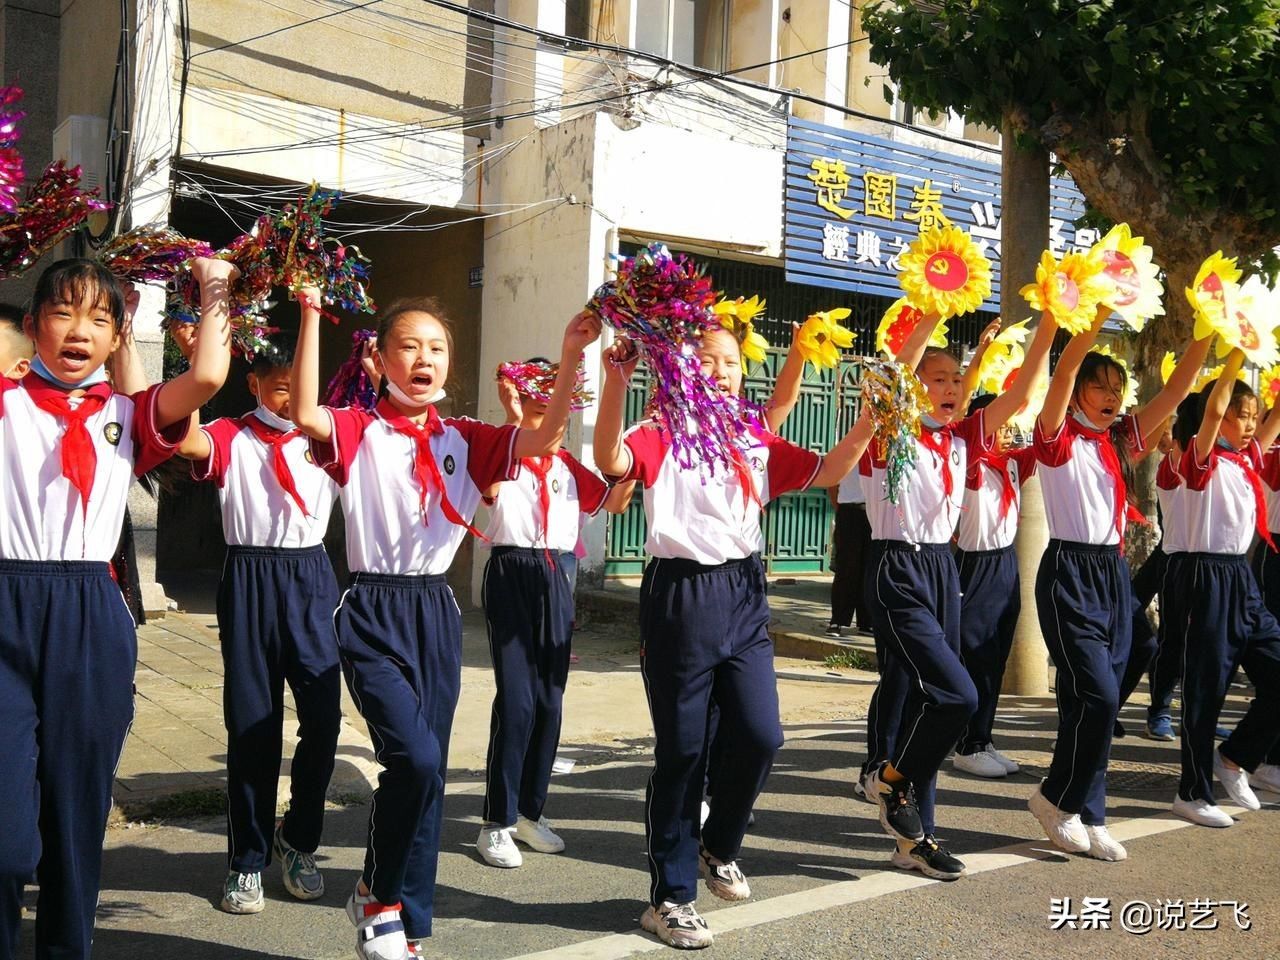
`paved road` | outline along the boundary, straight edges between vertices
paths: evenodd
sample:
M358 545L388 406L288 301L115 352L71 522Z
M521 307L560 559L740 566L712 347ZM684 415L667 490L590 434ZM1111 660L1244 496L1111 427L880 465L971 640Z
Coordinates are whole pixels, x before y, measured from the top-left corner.
M741 859L756 894L747 905L722 905L704 892L699 901L718 935L708 957L787 958L1115 957L1280 958L1280 873L1276 866L1279 797L1226 832L1190 827L1166 814L1175 784L1176 746L1129 737L1116 743L1111 809L1113 831L1130 846L1128 863L1105 864L1051 852L1025 808L1025 797L1047 763L1054 713L1050 701L1005 699L998 724L998 743L1028 771L996 784L946 773L940 783L940 834L968 863L974 875L948 886L894 870L871 808L849 798L849 771L862 756L864 727L860 721L792 723ZM578 761L573 772L555 778L549 812L570 845L562 856L529 855L520 871L500 871L482 865L473 849L480 805L478 782L460 777L450 785L436 933L428 956L492 960L528 957L603 960L665 950L636 930L647 887L641 817L649 743L640 741L578 742L565 750ZM115 828L110 834L96 954L97 960L254 960L267 957L350 958L353 933L339 909L360 867L367 810L362 804L333 810L322 855L330 892L311 906L289 902L275 875L268 878L268 909L257 917L229 917L215 910L224 861L222 823L214 819ZM1239 930L1231 908L1216 908L1216 931L1157 930L1143 936L1119 930L1123 903L1181 901L1203 900L1247 902L1251 930ZM1076 914L1084 897L1108 898L1114 908L1110 929L1050 929L1050 900L1070 896ZM1246 705L1236 696L1228 705L1227 723ZM1138 726L1141 706L1126 711L1131 730Z

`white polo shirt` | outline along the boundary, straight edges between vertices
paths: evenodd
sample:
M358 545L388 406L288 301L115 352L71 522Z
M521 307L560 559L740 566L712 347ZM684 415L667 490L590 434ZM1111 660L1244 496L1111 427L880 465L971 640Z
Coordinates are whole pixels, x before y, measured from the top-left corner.
M1185 485L1173 457L1171 452L1162 457L1156 476L1156 492L1160 507L1162 527L1161 549L1165 555L1188 550L1186 509L1183 500Z
M1257 530L1257 497L1247 471L1257 472L1262 465L1261 451L1256 441L1251 441L1248 447L1238 453L1243 465L1230 457L1232 452L1216 443L1203 464L1199 459L1194 442L1190 443L1181 460L1181 471L1186 487L1181 498L1185 507L1187 551L1232 555L1245 555Z
M985 411L980 410L968 417L929 432L939 451L917 438L915 463L907 471L899 491L897 505L889 501L886 485L887 464L877 442L864 456L860 465L867 497L867 512L873 539L917 543L939 544L950 542L961 514L969 450L989 450L990 439L985 435ZM946 478L949 474L951 492L947 492Z
M996 467L976 457L970 457L966 472L962 509L957 534L957 543L960 549L967 551L986 551L1003 549L1012 545L1017 532L1020 512L1020 486L1036 469L1036 454L1030 447L1012 450L1005 456L1004 465L1012 485L1013 499L1006 511L1002 512L1004 483Z
M192 477L198 481L211 480L217 485L224 535L227 545L290 548L312 547L322 543L339 488L335 481L315 463L308 439L298 431L291 431L282 445L283 456L305 508L305 512L279 482L274 469L272 447L257 436L249 419L257 419L252 412L242 417L217 419L202 428L211 446L211 456L206 460L192 462ZM259 429L277 438L286 434L257 420Z
M414 471L416 448L415 440L394 430L385 418L398 418L398 411L384 400L371 412L353 408L324 408L331 418L333 433L329 442L310 441L314 460L340 485L345 518L348 565L351 571L401 575L445 574L468 529L447 519L436 490L428 492L425 524L420 505L420 491ZM451 504L465 522L473 520L483 491L498 482L516 479L520 466L513 453L518 430L515 425L497 426L465 418L434 419L435 429L429 432L429 446Z
M840 482L837 489L837 504L865 504L866 499L860 470L855 466Z
M1280 530L1280 443L1272 445L1263 457L1261 475L1264 485L1268 514L1268 523L1273 534Z
M1117 430L1128 439L1134 454L1140 454L1145 449L1136 415L1125 415L1109 430L1100 432L1090 429L1069 414L1054 436L1046 436L1037 420L1033 443L1039 463L1038 469L1049 533L1052 538L1075 542L1100 545L1118 544L1127 519L1123 506L1124 492L1121 488L1122 507L1117 528L1115 497L1116 485L1104 464L1099 448L1104 445L1114 450L1111 433Z
M543 530L538 475L530 459L522 460L518 477L499 486L486 535L493 546L544 548L555 551L573 551L577 543L581 514L593 515L601 508L608 493L608 484L565 451L561 450L553 456L545 479L548 495L548 528Z
M642 484L648 531L645 552L658 559L684 558L709 566L744 558L758 551L763 540L760 525L761 506L785 492L806 489L814 480L823 461L817 453L799 447L767 431L753 429L749 444L741 451L756 494L744 490L738 472L719 466L713 475L703 466L684 469L672 455L670 446L656 426L647 422L635 425L623 438L632 463L619 482L638 480Z
M171 457L186 434L189 422L184 419L160 432L155 425L158 385L131 397L116 393L105 383L87 391L106 398L102 408L88 417L85 424L97 458L88 506L81 503L80 494L62 474L61 441L67 425L63 419L36 406L36 399L67 393L31 372L20 382L0 377L0 559L36 561L110 561L118 546L129 487L136 478Z

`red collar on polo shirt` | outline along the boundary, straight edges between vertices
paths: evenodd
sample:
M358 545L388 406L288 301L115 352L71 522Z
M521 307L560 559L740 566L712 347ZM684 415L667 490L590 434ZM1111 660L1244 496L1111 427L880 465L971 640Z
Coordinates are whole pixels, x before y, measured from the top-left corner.
M1262 479L1250 460L1244 453L1224 445L1220 440L1216 447L1218 456L1236 465L1242 470L1254 493L1256 529L1260 537L1273 551L1277 549L1273 541L1269 528L1266 499L1262 484Z
M413 472L419 491L421 514L425 525L427 521L427 495L433 489L439 494L441 511L450 522L463 527L482 540L488 539L471 524L462 518L450 500L441 474L430 447L430 436L444 434L445 427L434 405L428 406L426 422L419 424L406 417L384 398L376 407L376 411L392 430L411 439L414 443L415 449Z
M284 455L283 447L291 440L300 435L300 430L296 428L288 431L281 431L269 425L252 412L241 419L241 423L247 426L259 440L270 448L271 452L272 469L279 484L294 501L307 517L311 516L297 488L292 472Z
M101 410L114 391L108 383L99 383L86 389L80 398L72 398L68 392L50 383L35 373L29 373L22 382L38 408L64 421L66 425L60 442L61 473L79 493L83 514L87 514L88 501L93 488L97 461L96 450L85 423L88 417Z

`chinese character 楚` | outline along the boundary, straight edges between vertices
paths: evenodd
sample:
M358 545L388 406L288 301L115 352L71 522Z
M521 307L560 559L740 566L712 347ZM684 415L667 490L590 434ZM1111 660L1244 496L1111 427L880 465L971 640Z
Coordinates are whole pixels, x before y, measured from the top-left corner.
M897 175L867 170L863 172L864 192L864 215L891 220L896 220L896 201Z
M844 209L840 206L847 193L851 179L847 172L843 161L826 158L815 158L810 165L812 171L807 177L815 184L817 195L817 202L820 207L846 220L852 216L854 211Z
M941 199L941 190L933 188L931 179L925 179L922 184L913 188L914 198L911 203L911 212L904 214L904 219L916 222L921 232L939 227L951 227L951 222L943 211Z

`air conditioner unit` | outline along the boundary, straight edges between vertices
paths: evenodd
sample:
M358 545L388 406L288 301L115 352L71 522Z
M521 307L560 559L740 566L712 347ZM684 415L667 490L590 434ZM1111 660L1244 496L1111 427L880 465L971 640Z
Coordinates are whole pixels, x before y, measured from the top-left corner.
M106 187L108 124L105 118L86 115L72 115L63 120L54 131L52 149L54 160L62 159L68 166L80 165L82 171L81 184L84 189L99 188L104 196Z

